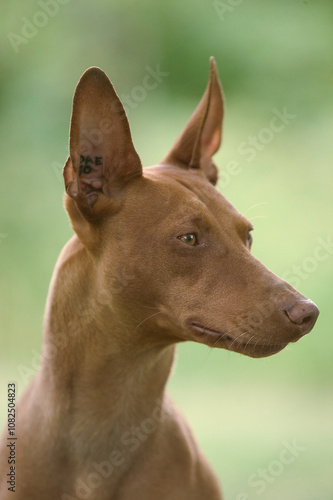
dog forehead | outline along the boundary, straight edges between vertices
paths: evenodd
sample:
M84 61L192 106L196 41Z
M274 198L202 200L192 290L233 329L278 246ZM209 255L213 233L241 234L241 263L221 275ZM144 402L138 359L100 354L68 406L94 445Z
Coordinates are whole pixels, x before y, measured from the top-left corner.
M196 176L186 172L185 175L171 175L174 173L161 170L152 170L148 167L147 169L144 169L144 176L147 181L149 193L153 200L156 196L160 198L160 203L172 204L176 206L180 204L197 206L202 204L196 192L193 188L196 183Z
M144 170L145 177L153 183L153 188L160 197L160 203L172 205L179 210L179 205L182 205L182 210L195 216L201 213L212 214L217 220L222 217L226 220L233 220L238 219L240 224L248 224L248 221L236 209L207 179L201 171L192 169L182 169L178 167L160 165L156 167L146 167Z

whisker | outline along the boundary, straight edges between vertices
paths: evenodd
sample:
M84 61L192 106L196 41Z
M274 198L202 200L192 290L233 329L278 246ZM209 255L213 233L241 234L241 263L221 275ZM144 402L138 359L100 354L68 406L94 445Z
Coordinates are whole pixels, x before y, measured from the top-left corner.
M159 311L149 316L142 321L138 324L134 331L134 335L135 334L138 328L145 322L154 316L158 315L156 314L161 314L161 311Z
M265 215L258 215L256 216L250 217L251 222L252 221L256 219L263 218L267 218L267 216Z
M243 352L244 354L249 343L252 343L250 342L254 339L252 338L255 338L256 334L253 334L252 337L249 338L245 345L243 349ZM258 343L259 339L258 339L255 344L255 348Z
M231 334L239 329L239 326L234 326L236 327L232 328L221 334L211 348L212 350L218 342L226 335L230 335Z
M239 335L235 337L233 341L228 348L228 350L231 350L231 348L236 341L239 345L240 343L239 339L244 335L248 334L249 332L249 330L245 330L247 331L243 332Z
M268 202L260 202L256 204L255 204L246 210L244 213L247 213L254 208L255 208L262 205L268 205Z
M159 307L150 306L137 302L136 303L137 305L147 308L151 309L155 309L159 310Z
M240 327L238 326L235 327L230 329L226 332L220 335L213 345L214 346L209 347L209 350L203 362L203 366L207 361L211 353L220 340L222 339L224 335L228 335L232 333L238 329ZM231 314L230 317L233 317Z

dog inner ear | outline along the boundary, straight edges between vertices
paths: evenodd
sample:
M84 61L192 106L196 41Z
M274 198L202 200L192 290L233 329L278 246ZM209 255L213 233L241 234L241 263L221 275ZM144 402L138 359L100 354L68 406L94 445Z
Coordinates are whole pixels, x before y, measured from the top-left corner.
M76 88L74 96L70 132L70 156L64 168L64 175L66 192L75 201L80 212L90 218L97 216L99 206L114 196L131 180L142 175L142 167L140 159L134 147L127 118L123 107L110 81L103 71L98 68L90 68L82 76Z
M224 111L224 102L222 89L220 83L214 58L210 57L210 75L208 84L204 94L199 104L187 124L185 128L176 141L173 147L162 163L171 163L176 164L184 168L202 169L209 181L215 185L217 181L218 175L217 169L212 160L212 156L216 153L220 146L222 130L222 123Z

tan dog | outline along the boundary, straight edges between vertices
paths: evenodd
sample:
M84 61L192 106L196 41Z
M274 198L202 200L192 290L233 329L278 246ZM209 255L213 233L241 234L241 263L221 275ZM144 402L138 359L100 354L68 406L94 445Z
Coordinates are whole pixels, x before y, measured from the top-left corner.
M221 495L217 479L199 449L186 423L165 393L165 386L173 363L175 343L188 340L235 351L254 357L269 356L312 330L319 312L314 304L272 273L250 254L252 225L213 186L217 179L217 171L211 159L220 146L223 100L215 64L211 58L209 83L200 103L172 150L159 165L143 169L132 142L128 122L122 105L106 75L99 68L91 68L82 77L75 92L70 135L70 155L64 170L66 193L65 203L75 234L62 251L53 276L46 310L42 362L39 372L19 402L17 414L16 494L8 490L8 432L3 435L1 473L1 499L32 500L219 500Z

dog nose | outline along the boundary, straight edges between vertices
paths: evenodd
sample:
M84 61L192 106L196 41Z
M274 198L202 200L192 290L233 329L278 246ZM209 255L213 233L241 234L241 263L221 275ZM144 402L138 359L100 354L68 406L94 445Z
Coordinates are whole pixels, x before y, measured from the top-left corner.
M317 319L319 314L319 310L315 304L311 300L307 299L308 300L299 300L289 307L284 309L290 321L295 324L300 326L301 331L302 335L308 333L313 327Z

